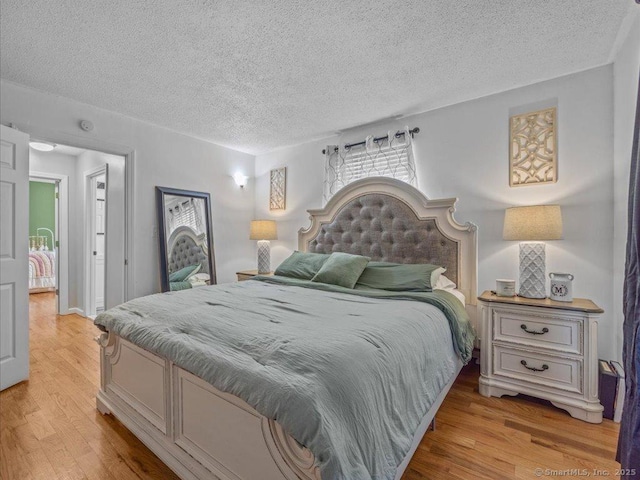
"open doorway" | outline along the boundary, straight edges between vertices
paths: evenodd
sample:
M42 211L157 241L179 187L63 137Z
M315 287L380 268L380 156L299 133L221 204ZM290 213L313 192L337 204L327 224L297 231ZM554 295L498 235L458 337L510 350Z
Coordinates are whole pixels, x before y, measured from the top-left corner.
M57 144L47 151L40 151L30 147L30 176L35 181L39 180L59 190L54 206L56 223L49 233L44 230L36 230L35 237L47 235L47 239L33 238L40 256L48 255L57 265L49 270L55 271L55 287L37 297L39 310L61 315L76 314L92 318L101 311L124 301L126 216L125 209L125 157L92 150ZM30 215L35 218L49 208L30 204ZM39 251L39 245L45 243L45 248Z
M56 302L56 311L60 310L59 291L59 265L60 261L59 242L59 233L60 229L59 212L60 184L63 179L63 176L32 172L29 178L29 271L28 277L30 294L38 294L53 292Z

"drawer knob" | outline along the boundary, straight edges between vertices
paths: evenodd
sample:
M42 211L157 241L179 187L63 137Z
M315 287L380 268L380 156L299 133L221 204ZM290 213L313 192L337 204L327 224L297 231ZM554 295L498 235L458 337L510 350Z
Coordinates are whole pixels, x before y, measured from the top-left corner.
M525 360L521 360L521 362L520 362L526 369L537 372L541 372L549 369L549 367L547 364L543 364L541 368L532 367L528 366L526 361Z
M541 331L531 330L528 329L526 324L521 324L521 329L530 334L537 335L541 335L546 333L550 331L549 330L547 327L542 328L542 330Z

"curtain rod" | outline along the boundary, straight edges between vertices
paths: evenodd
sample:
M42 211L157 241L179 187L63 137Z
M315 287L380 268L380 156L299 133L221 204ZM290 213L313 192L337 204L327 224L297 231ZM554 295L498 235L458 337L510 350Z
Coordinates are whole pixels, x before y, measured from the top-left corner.
M353 143L349 144L345 144L345 149L349 149L356 146L366 145L366 140L361 142ZM374 142L380 142L378 141L389 140L388 135L384 135L386 136L378 137L373 139ZM409 130L409 132L412 136L420 132L419 127L415 127ZM405 135L406 131L397 131L394 138L399 138ZM325 154L328 152L324 148L321 153ZM339 149L336 146L334 150L336 153Z

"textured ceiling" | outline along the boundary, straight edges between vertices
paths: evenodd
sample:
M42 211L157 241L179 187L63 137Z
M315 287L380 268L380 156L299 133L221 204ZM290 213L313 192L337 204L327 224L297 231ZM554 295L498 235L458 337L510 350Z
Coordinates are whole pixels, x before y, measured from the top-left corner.
M629 13L634 0L429 0L399 1L365 0L352 1L322 0L238 1L183 0L1 0L0 75L7 80L91 104L247 152L255 153L327 136L344 129L398 115L419 112L571 73L607 63L623 18Z

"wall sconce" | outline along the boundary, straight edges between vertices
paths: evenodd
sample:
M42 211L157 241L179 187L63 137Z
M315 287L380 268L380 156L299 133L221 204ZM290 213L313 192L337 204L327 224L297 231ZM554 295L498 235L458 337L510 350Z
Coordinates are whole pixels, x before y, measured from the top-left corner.
M248 177L239 172L238 172L233 175L233 177L235 182L240 188L244 188L248 180Z

